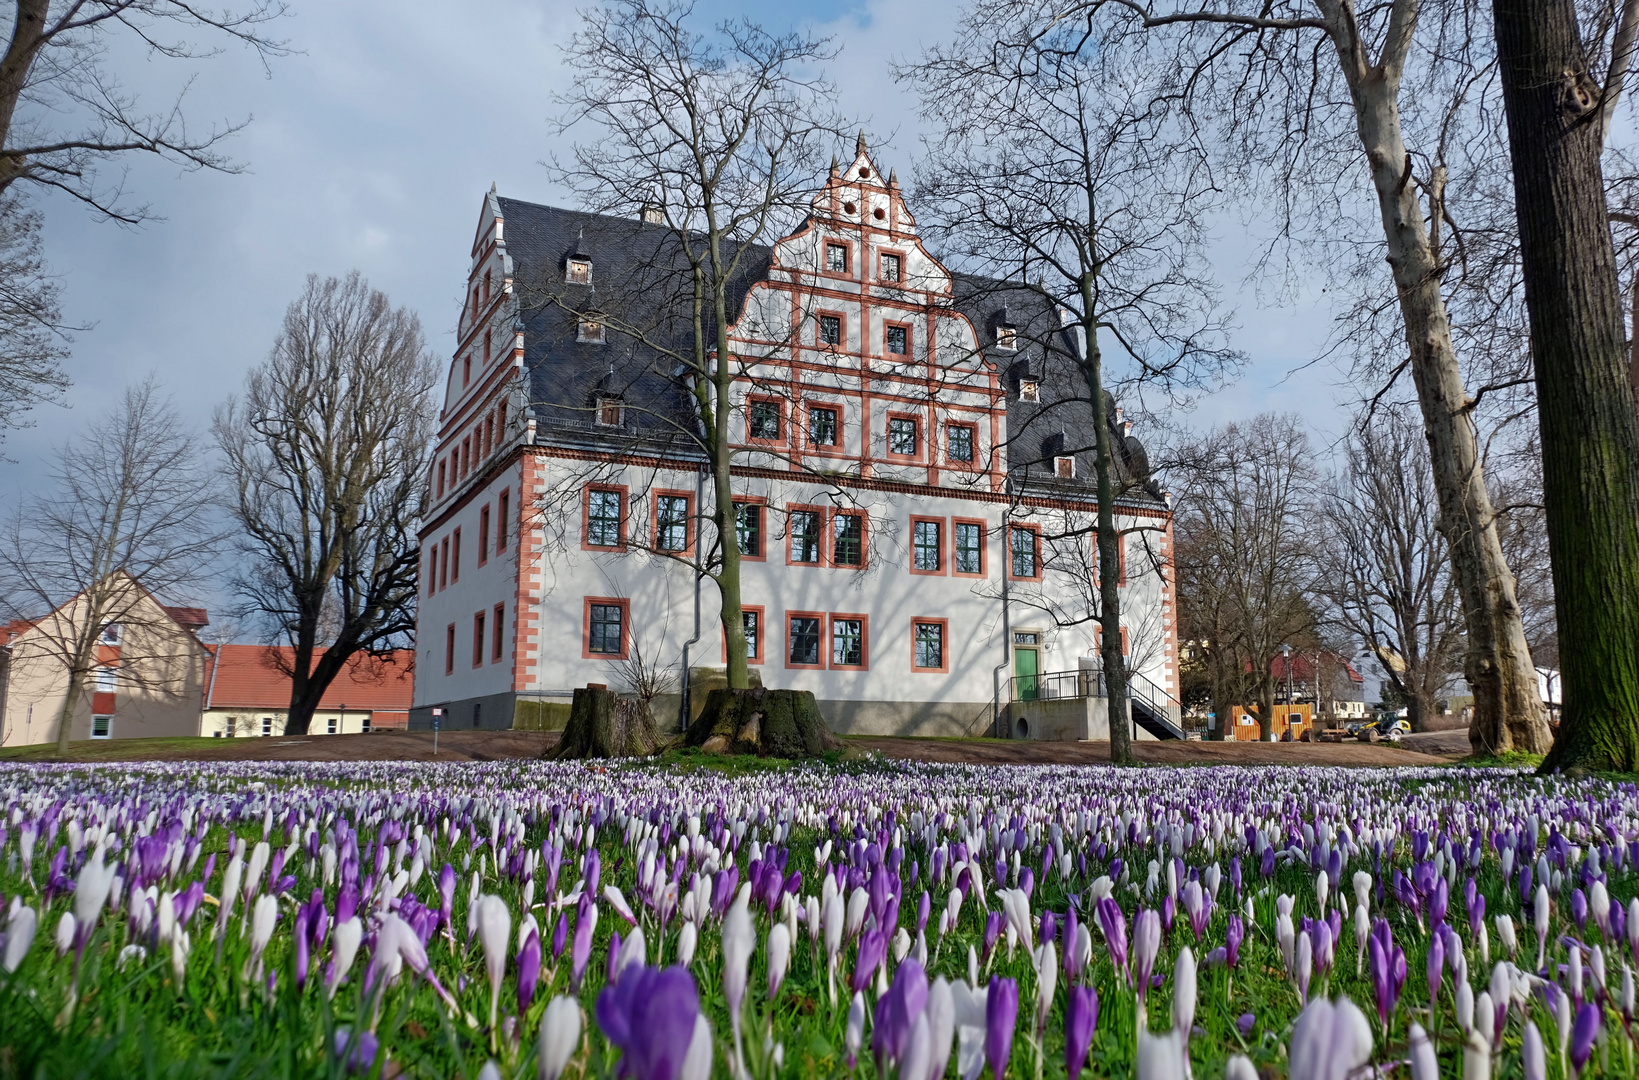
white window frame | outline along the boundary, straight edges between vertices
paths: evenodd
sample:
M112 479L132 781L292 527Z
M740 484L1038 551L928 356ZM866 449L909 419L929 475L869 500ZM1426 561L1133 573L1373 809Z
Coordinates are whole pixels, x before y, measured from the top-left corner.
M112 739L112 723L113 717L109 715L92 716L90 731L90 738L95 740ZM99 721L103 726L102 735L97 733Z

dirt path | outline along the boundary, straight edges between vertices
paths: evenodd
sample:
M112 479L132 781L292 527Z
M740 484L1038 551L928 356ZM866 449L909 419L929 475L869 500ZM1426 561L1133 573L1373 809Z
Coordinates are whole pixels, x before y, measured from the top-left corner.
M1368 766L1424 766L1449 759L1443 756L1357 742L1331 743L1297 743L1141 741L1134 744L1135 757L1143 763L1174 765L1244 765L1261 764ZM925 761L986 764L1108 764L1109 742L1046 742L990 740L938 740L861 737L849 741L880 752L886 757Z

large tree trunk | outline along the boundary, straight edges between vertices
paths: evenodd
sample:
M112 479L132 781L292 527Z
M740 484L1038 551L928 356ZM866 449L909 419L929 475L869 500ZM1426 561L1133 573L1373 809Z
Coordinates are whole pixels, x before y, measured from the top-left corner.
M71 671L70 678L63 705L58 717L56 739L56 746L59 754L68 754L70 747L71 726L74 714L83 695L85 676L83 667L77 672Z
M1273 735L1274 713L1274 687L1269 679L1260 680L1258 697L1260 741L1267 742L1271 741Z
M662 743L651 712L645 703L620 697L603 687L581 687L574 691L569 719L558 743L543 753L542 758L570 759L648 756L657 751Z
M1542 446L1545 502L1559 632L1563 702L1560 735L1543 768L1578 766L1627 771L1639 768L1639 424L1624 375L1625 349L1620 295L1602 182L1600 89L1589 74L1571 0L1494 0L1494 20L1508 123Z
M1400 1L1381 64L1369 64L1350 8L1339 0L1319 0L1353 98L1358 130L1380 207L1388 253L1405 327L1410 361L1430 449L1443 533L1450 544L1454 572L1463 603L1467 635L1464 674L1474 693L1475 709L1470 736L1476 750L1494 753L1512 749L1544 753L1551 741L1517 602L1514 579L1504 559L1482 465L1440 286L1441 266L1411 174L1411 159L1402 139L1397 98L1406 53L1415 27L1415 5ZM1437 175L1429 185L1433 220L1439 222L1441 178Z
M823 719L812 692L758 688L750 689L717 689L710 691L702 714L685 735L685 743L711 753L750 754L761 756L797 759L814 756L842 747Z

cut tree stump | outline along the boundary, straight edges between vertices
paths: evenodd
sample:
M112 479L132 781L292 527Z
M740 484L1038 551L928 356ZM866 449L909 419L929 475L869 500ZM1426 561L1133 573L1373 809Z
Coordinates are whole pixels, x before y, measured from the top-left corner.
M698 720L691 724L684 743L710 753L755 755L766 757L793 758L815 757L829 750L841 749L842 744L827 727L811 691L754 688L741 690L712 689Z
M569 759L647 756L656 752L662 744L652 714L644 703L622 698L603 687L584 687L575 689L568 720L558 744L543 753L542 758Z

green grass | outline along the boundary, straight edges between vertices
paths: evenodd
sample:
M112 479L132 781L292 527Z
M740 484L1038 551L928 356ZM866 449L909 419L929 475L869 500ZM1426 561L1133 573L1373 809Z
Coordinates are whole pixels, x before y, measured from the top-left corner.
M98 762L163 758L168 756L187 757L213 746L220 747L222 739L178 736L153 738L88 740L71 742L68 755L59 754L55 742L0 748L0 761L25 762Z

